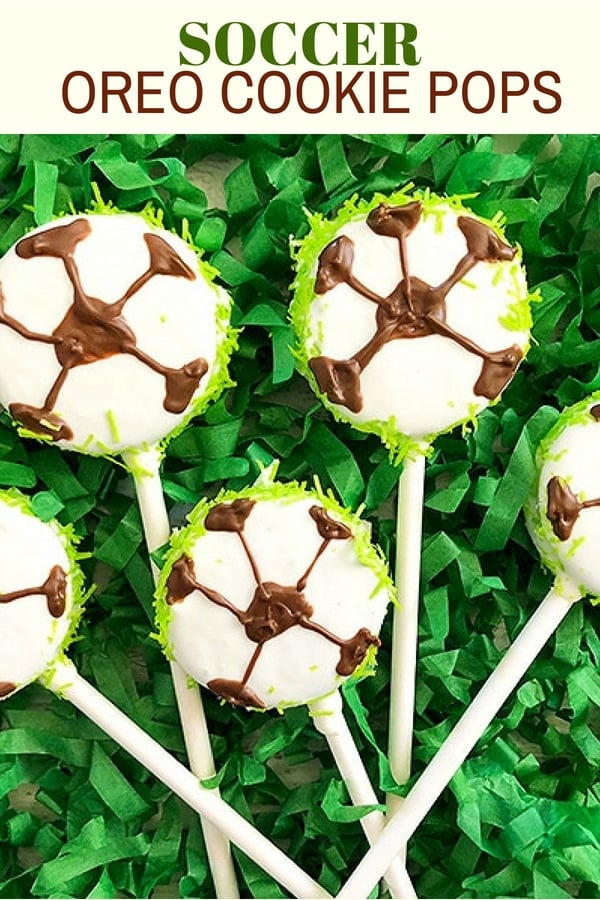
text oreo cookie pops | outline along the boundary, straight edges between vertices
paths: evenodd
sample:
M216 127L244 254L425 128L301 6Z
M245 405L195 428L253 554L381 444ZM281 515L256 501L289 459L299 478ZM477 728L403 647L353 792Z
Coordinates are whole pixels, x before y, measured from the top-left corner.
M149 551L166 542L170 531L159 475L162 450L168 438L205 407L227 382L227 364L232 341L228 328L231 300L214 282L214 273L187 242L162 228L149 210L145 215L123 214L106 207L104 213L67 216L36 229L17 241L0 262L0 399L23 433L84 453L112 456L121 454L135 481ZM173 675L191 766L200 777L208 777L215 771L199 693L189 687L175 665ZM205 833L218 894L231 897L237 890L227 843L207 823Z
M296 274L291 314L298 341L299 367L333 415L360 430L378 434L402 466L398 493L396 579L400 606L394 614L392 657L389 750L391 770L397 782L403 785L410 777L414 700L423 489L425 457L438 435L472 419L490 403L496 401L514 374L528 346L531 321L528 292L519 250L508 245L498 223L483 221L464 208L459 198L445 199L425 193L411 196L403 190L387 198L378 195L371 201L348 201L331 221L311 215L309 232L296 249ZM398 797L388 799L392 810L397 806Z

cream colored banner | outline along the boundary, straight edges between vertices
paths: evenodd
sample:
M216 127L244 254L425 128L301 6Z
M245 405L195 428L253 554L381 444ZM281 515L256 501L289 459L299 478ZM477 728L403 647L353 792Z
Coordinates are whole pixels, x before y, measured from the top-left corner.
M341 132L498 132L509 133L594 132L600 130L600 107L594 94L599 72L597 3L587 0L505 0L493 4L476 0L352 0L321 2L306 0L296 6L263 0L208 3L203 0L101 0L24 0L5 6L0 59L1 106L4 132L276 132L280 133Z

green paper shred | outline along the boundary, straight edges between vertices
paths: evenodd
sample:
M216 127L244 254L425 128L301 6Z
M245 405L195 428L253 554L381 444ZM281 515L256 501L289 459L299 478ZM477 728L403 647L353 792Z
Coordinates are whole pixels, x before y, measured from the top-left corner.
M130 857L137 858L144 856L148 850L148 842L146 836L127 837L118 829L113 829L113 835L108 835L106 825L101 818L94 818L87 823L79 834L67 842L56 859L45 863L41 866L33 887L38 896L54 896L64 894L70 882L79 876L90 873L111 861Z
M90 782L102 799L120 820L126 822L142 815L148 811L148 805L132 787L98 744L93 747L90 771Z
M86 897L101 900L104 898L114 896L116 890L113 882L111 879L106 866L102 871L102 872L97 882Z
M34 187L33 202L35 222L38 226L44 224L52 219L54 212L58 182L58 168L55 164L34 160Z
M352 456L345 447L325 425L319 424L312 429L307 440L307 451L320 459L328 476L328 480L336 490L342 502L355 508L362 497L364 486L362 475Z
M49 521L58 515L65 505L57 495L50 491L42 491L32 496L31 500L32 508L36 516L43 521Z
M341 136L337 135L327 135L317 140L317 155L325 189L331 193L342 187L350 187L355 180L354 176L351 170L345 153Z
M160 823L153 838L146 858L144 870L144 894L151 894L156 884L168 883L178 868L180 850L183 837L179 824L179 805L175 798L170 798L164 805Z
M539 443L556 419L556 410L542 408L534 414L523 430L511 457L502 480L498 486L484 519L476 541L476 547L480 550L496 550L501 548L507 540L514 523L532 489L535 476L535 452Z
M21 464L4 461L0 463L0 485L9 487L30 488L36 484L36 474L34 470Z
M20 164L25 165L29 162L45 162L63 160L95 147L106 135L23 135L20 150Z
M340 822L340 823L357 821L365 815L375 810L383 812L385 808L383 805L373 806L359 806L347 805L347 796L346 789L339 780L332 780L330 783L323 799L323 809L328 819L333 822Z

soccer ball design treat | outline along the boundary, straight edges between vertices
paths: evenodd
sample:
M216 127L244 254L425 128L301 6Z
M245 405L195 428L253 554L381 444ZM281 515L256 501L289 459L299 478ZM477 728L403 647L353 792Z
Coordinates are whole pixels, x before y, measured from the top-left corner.
M525 509L527 525L543 562L554 574L554 583L532 616L515 639L448 737L426 768L391 819L383 837L375 844L354 872L338 896L343 897L366 896L397 851L398 844L408 839L477 742L548 640L571 610L574 603L587 596L600 597L600 577L598 563L600 544L600 477L597 464L600 447L600 391L562 412L538 448L536 483Z
M77 619L80 604L77 587L80 577L66 533L54 523L44 523L35 517L26 499L15 492L0 492L0 698L7 697L21 687L40 677L49 667L67 641Z
M519 250L509 245L497 223L481 220L464 207L458 198L445 199L426 193L410 196L403 189L388 198L378 195L371 201L348 201L331 221L312 215L309 232L296 249L296 271L291 316L298 343L297 364L333 415L360 430L377 434L404 466L399 480L396 553L396 575L400 605L395 611L392 642L389 748L390 768L399 785L407 782L410 775L418 620L420 540L425 454L437 435L471 419L501 395L527 350L531 325L530 302Z
M169 524L158 472L166 440L206 406L228 383L227 366L234 339L229 327L231 300L214 282L215 271L199 259L197 252L185 240L157 226L160 218L148 209L140 215L126 214L110 208L103 212L65 217L32 231L16 243L0 262L0 402L7 407L22 433L57 443L61 448L99 455L121 455L134 478L146 537L150 551L168 540ZM186 690L184 677L176 682L177 699L187 728L203 738L193 765L200 778L211 775L213 767L198 691ZM219 854L218 875L224 878L232 869L228 851ZM206 838L209 849L222 841L215 831ZM235 882L230 879L220 893L233 896Z
M171 549L159 581L157 619L164 650L192 677L232 704L253 709L281 708L307 703L317 728L325 735L354 804L375 806L378 801L342 713L342 702L337 688L348 677L368 666L379 640L377 636L389 600L391 587L382 558L370 543L368 526L320 492L309 492L298 484L280 485L270 483L255 486L237 494L224 494L211 503L202 502L190 516L190 525L171 538ZM396 859L386 874L393 896L415 896L403 862ZM383 815L377 810L360 821L370 842L384 829Z
M562 585L572 584L578 596L600 596L600 572L598 564L598 543L596 536L600 534L600 474L597 463L600 451L600 393L596 393L563 412L557 423L542 443L538 454L539 476L536 494L527 507L528 523L532 537L545 563L554 573Z
M0 401L27 433L88 453L113 454L159 442L201 408L223 383L230 301L227 295L211 281L214 274L183 239L153 225L148 216L114 213L68 216L36 229L17 242L0 261Z
M313 215L310 232L297 251L297 273L291 317L300 343L300 366L333 414L362 430L378 433L391 448L428 445L436 434L473 417L500 394L511 379L528 346L530 322L529 299L519 251L507 244L498 225L480 220L454 200L427 195L412 198L401 191L392 198L346 204L332 222Z
M226 495L214 504L201 503L191 517L189 526L172 538L172 548L159 585L159 630L168 653L195 679L234 704L260 709L307 703L333 691L368 660L379 641L377 637L390 595L384 563L369 541L367 525L338 507L331 499L294 485L251 488L234 496Z

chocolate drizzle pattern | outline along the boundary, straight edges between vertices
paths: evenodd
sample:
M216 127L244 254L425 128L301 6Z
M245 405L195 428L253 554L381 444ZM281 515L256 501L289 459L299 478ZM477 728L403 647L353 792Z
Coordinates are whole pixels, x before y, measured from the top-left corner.
M584 501L580 501L565 481L557 476L553 476L547 483L547 517L550 522L555 536L562 541L567 541L570 537L581 512L585 509L600 506L600 498ZM589 409L589 413L595 421L600 423L600 404L596 404Z
M581 512L585 509L600 506L600 498L586 501L580 501L567 484L556 475L549 480L547 487L547 517L551 523L554 534L563 542L570 538L574 526Z
M231 612L245 630L246 635L256 646L240 680L219 678L210 680L207 686L219 696L236 705L266 709L266 703L247 685L266 642L296 626L315 632L341 649L336 671L340 676L349 676L364 659L371 646L379 646L379 639L366 628L359 629L355 635L347 639L340 638L313 620L313 607L304 594L309 579L318 561L332 541L350 539L353 535L347 526L333 519L324 508L314 505L308 510L322 541L312 560L293 586L263 580L255 558L244 534L244 526L255 504L252 500L240 498L230 503L221 503L211 509L205 520L206 530L230 532L238 535L254 576L256 588L248 609L240 610L223 595L199 582L196 577L193 560L187 555L181 556L173 566L167 582L167 603L174 604L182 601L194 591L199 591L210 601Z
M320 256L315 283L316 294L324 294L343 282L362 297L376 305L376 330L364 346L348 359L338 360L325 356L314 357L308 362L320 389L332 403L344 406L352 413L359 413L363 407L360 375L384 345L393 340L422 338L434 334L447 338L482 359L482 367L473 389L475 394L493 400L498 396L512 377L523 355L520 347L516 345L494 352L485 351L470 339L451 328L446 321L446 300L449 292L479 262L495 263L514 259L515 249L504 243L491 228L478 220L467 216L458 216L458 226L466 240L467 250L447 279L435 287L410 275L407 239L422 219L422 203L415 201L399 207L381 204L369 213L366 224L376 234L397 239L402 279L387 297L380 296L358 280L353 273L354 242L343 234L325 247Z
M52 617L59 618L64 614L66 603L67 577L64 571L58 564L51 568L48 577L42 585L11 592L0 594L0 604L10 603L24 597L36 595L45 595L48 611Z
M23 238L15 247L19 258L49 257L61 260L73 291L72 304L51 335L41 334L30 330L5 311L5 298L0 284L0 322L27 340L53 345L61 369L40 408L26 403L11 403L10 414L34 433L56 441L74 439L72 428L54 410L61 390L71 370L119 354L130 355L165 378L165 396L163 404L166 411L176 414L185 411L208 368L206 360L197 358L177 369L163 365L138 348L136 336L122 314L126 304L146 283L156 276L165 275L195 280L196 276L167 242L158 235L149 232L143 235L149 254L148 268L127 289L119 300L109 303L88 295L83 288L75 256L78 245L90 235L92 229L88 219L78 218L64 225L59 225Z

